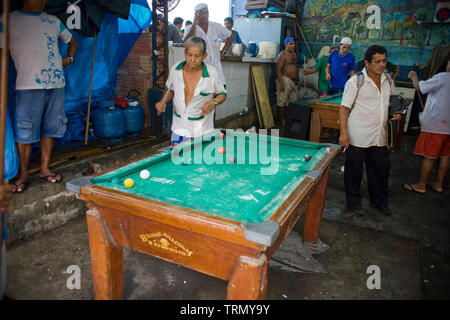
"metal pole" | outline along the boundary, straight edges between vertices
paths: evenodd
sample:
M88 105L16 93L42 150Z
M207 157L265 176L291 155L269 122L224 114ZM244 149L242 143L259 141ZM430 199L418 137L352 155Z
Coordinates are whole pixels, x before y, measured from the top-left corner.
M152 86L153 88L157 88L157 57L155 53L155 50L157 50L157 37L156 22L157 24L156 0L152 0L152 29L151 27L152 33L152 46L151 50L152 54L151 53L152 61Z
M9 54L8 46L9 42L9 0L3 0L3 36L1 62L1 69L0 108L0 162L0 184L4 185L4 161L5 143L6 121L7 104L8 84ZM3 296L6 285L6 248L4 248L2 222L2 220L5 214L1 212L0 217L0 300Z

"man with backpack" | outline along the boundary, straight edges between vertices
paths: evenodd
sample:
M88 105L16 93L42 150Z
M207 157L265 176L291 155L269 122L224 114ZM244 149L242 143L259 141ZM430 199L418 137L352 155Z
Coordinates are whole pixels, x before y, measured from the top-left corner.
M387 127L390 95L393 88L393 83L385 73L387 58L387 51L383 46L374 45L367 49L364 56L365 68L361 74L353 76L346 82L339 114L340 130L339 144L345 147L346 155L344 180L347 204L352 212L364 216L364 211L361 205L361 197L360 190L363 174L363 164L366 163L366 167L368 182L368 188L370 200L369 205L377 209L385 215L393 215L387 204L388 192L388 182L390 167L389 152L386 146L387 142ZM401 118L400 114L394 114L392 119L397 121Z

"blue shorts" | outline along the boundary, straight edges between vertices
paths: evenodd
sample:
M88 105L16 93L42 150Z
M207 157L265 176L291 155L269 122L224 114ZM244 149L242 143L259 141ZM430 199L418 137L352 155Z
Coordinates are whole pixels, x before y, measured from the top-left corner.
M64 136L66 129L67 119L65 115L65 88L59 88L57 89L48 89L16 90L15 127L15 136L16 142L23 144L31 144L40 141L41 136L60 138Z

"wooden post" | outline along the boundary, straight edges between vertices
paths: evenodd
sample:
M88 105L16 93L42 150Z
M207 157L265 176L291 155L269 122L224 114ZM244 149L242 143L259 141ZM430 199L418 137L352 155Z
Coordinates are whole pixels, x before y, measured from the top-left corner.
M0 81L1 85L0 92L0 153L0 185L4 184L4 164L5 143L6 121L7 104L8 84L9 53L8 47L9 41L9 0L3 0L3 36L1 62L1 75ZM3 237L2 220L4 216L4 213L0 213L0 266L4 263L2 254L3 242ZM4 277L0 274L0 290L5 285L1 282ZM0 292L1 296L4 292Z
M260 259L254 259L243 256L240 257L227 287L227 300L262 300L266 298L268 278L268 262L265 254L261 254Z
M90 84L89 91L88 106L86 123L85 138L85 145L87 145L88 139L89 126L90 118L91 99L92 91L93 78L94 64L95 57L96 39L96 30L94 27L94 40L93 47L92 62L91 69Z
M305 219L304 226L304 240L314 244L319 238L319 234L323 211L325 198L327 189L330 168L327 168L315 186L316 190L313 195L309 201L307 206ZM316 213L319 212L320 214Z
M93 279L95 295L95 299L100 300L119 300L123 298L123 272L124 268L123 261L123 248L116 244L109 230L99 212L95 210L89 210L87 213L87 222L89 237L89 241Z

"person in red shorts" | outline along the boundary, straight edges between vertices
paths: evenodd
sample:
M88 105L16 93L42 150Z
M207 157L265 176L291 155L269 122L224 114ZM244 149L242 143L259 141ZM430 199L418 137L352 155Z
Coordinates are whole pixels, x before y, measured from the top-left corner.
M421 194L426 194L427 186L432 190L439 193L444 192L443 185L443 181L449 168L450 145L450 58L446 66L446 71L437 74L425 81L419 81L416 71L411 71L408 75L417 91L423 93L428 93L427 101L424 110L420 116L421 128L421 132L415 146L414 153L423 156L419 180L416 184L403 184L402 187L407 190ZM440 158L436 179L433 184L427 184L428 179L433 168L436 158Z

